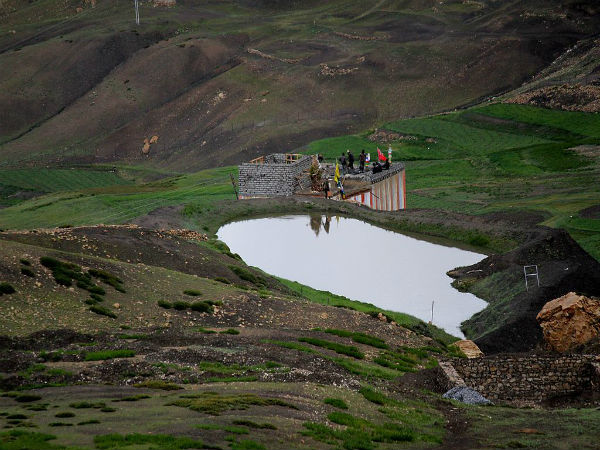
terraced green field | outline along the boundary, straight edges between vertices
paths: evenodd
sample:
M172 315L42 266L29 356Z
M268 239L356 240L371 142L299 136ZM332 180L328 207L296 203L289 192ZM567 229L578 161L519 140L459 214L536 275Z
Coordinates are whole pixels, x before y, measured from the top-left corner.
M233 167L200 172L196 174L166 179L159 182L136 186L111 186L95 189L93 193L84 193L80 191L58 192L24 202L3 210L0 214L0 228L10 228L51 227L70 225L124 223L160 207L183 204L190 202L200 205L209 204L228 198L234 198L233 190L229 180L229 174L234 172Z
M383 129L400 133L405 139L392 141L393 159L403 161L407 169L408 207L448 210L471 214L480 214L493 211L524 209L547 213L546 225L566 228L588 252L600 259L599 220L580 217L578 211L600 203L600 152L577 152L574 148L581 145L600 145L600 115L591 113L566 112L513 104L492 104L459 112L426 118L401 120L384 125ZM363 147L374 158L377 146L385 152L388 144L373 142L368 139L370 132L358 135L344 136L313 142L305 151L309 153L322 153L326 159L332 160L349 148L357 155Z
M392 142L393 160L405 162L407 170L408 207L455 211L470 214L480 214L495 211L530 210L546 214L545 225L565 228L591 254L600 259L599 219L580 217L579 211L600 203L600 157L597 151L579 152L573 148L582 145L600 145L600 115L555 111L518 105L496 104L429 118L403 120L387 124L383 128L401 133L406 138ZM6 179L27 189L52 190L52 194L22 202L0 212L0 228L23 228L102 223L124 223L160 207L183 204L188 206L183 211L190 217L205 216L222 201L235 198L229 176L236 173L234 167L207 170L151 183L125 186L127 182L108 172L29 169L6 171ZM300 150L306 153L322 153L329 162L349 148L357 155L363 148L374 156L378 146L385 151L387 144L369 141L370 131L362 134L329 138L314 142ZM96 188L91 192L83 192L90 188Z
M72 191L100 187L131 184L131 182L119 176L116 172L110 171L87 170L83 169L26 169L0 170L0 183L25 189L47 192L68 191Z

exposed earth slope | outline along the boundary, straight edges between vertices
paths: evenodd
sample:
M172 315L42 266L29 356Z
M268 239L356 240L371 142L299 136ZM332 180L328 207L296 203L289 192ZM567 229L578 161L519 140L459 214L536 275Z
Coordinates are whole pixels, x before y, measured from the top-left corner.
M540 0L525 2L401 1L361 2L340 0L324 2L211 2L183 1L168 9L144 2L141 6L141 26L134 25L132 5L112 0L88 2L44 0L33 3L13 0L4 2L0 25L0 154L4 163L14 166L125 161L186 171L238 162L275 149L293 149L318 138L363 129L380 121L444 110L519 86L580 40L587 39L597 31L599 18L594 2L570 1L561 3ZM155 136L159 139L143 151L145 141Z

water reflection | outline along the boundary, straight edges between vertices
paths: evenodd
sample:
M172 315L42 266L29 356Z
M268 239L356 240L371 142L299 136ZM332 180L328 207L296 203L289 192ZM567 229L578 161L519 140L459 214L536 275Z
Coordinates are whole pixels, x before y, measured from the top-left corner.
M462 336L459 327L460 323L485 307L486 303L471 294L458 292L450 286L451 280L445 272L458 266L469 265L481 260L485 255L435 244L379 228L358 220L334 216L312 215L257 219L227 224L218 231L219 238L228 244L232 251L241 255L248 264L259 267L269 273L354 299L371 303L386 309L408 313L427 321L431 320L431 304L435 301L433 322L454 335Z
M320 216L322 215L310 215L310 226L314 233L318 237L322 227L328 235L330 229L331 217L330 215Z

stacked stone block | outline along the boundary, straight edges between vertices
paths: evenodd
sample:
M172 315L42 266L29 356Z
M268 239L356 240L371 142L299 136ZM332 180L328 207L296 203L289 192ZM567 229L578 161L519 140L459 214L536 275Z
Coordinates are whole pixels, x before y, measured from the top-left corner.
M593 364L600 362L600 357L589 355L546 356L538 355L529 356L513 355L499 355L489 357L473 359L453 360L452 364L466 385L476 390L492 401L529 401L538 402L558 396L576 393L592 387L593 371Z
M286 164L286 154L274 154L265 156L263 164L247 163L239 165L239 190L240 196L244 198L253 197L291 196L300 188L301 184L299 181L302 177L303 173L309 169L312 161L310 156L304 156L292 163Z

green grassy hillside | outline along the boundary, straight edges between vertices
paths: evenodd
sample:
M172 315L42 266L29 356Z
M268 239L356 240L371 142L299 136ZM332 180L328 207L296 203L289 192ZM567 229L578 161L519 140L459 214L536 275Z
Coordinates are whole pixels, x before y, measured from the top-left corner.
M600 259L600 221L592 217L582 217L579 212L600 203L600 187L597 182L600 175L600 159L599 146L600 115L592 113L568 112L519 105L492 104L455 113L425 118L396 121L385 125L384 129L397 132L409 138L392 142L393 159L405 162L407 170L407 202L409 208L426 208L476 214L498 211L529 210L542 212L547 216L543 224L567 229L590 254ZM315 141L307 147L307 153L321 153L331 160L350 147L356 155L363 148L375 156L377 145L384 151L389 144L373 142L367 139L370 133ZM592 150L585 151L581 146L591 146Z
M580 151L579 147L599 145L600 115L550 110L516 105L496 104L429 118L403 120L387 124L384 128L397 131L411 139L392 141L393 159L405 162L407 170L408 209L423 208L478 214L500 211L528 210L542 212L545 216L544 224L564 228L591 254L600 259L599 219L580 215L580 211L598 204L600 196L597 180L600 170L598 152ZM123 223L144 215L155 209L172 205L185 205L182 219L192 228L198 219L212 231L222 222L247 213L236 207L229 214L218 207L219 202L235 198L229 175L235 173L235 168L221 168L149 183L128 186L95 188L92 193L81 189L88 187L84 170L81 180L74 184L72 191L63 191L21 202L0 212L0 228L25 228L104 223ZM330 161L349 147L357 153L363 148L373 153L377 146L385 148L387 144L369 141L367 133L314 141L304 151L311 153L321 152ZM40 173L33 170L24 169L18 172L8 170L6 180L18 173L21 178ZM47 187L59 187L51 178L46 178ZM111 176L103 181L122 182Z

